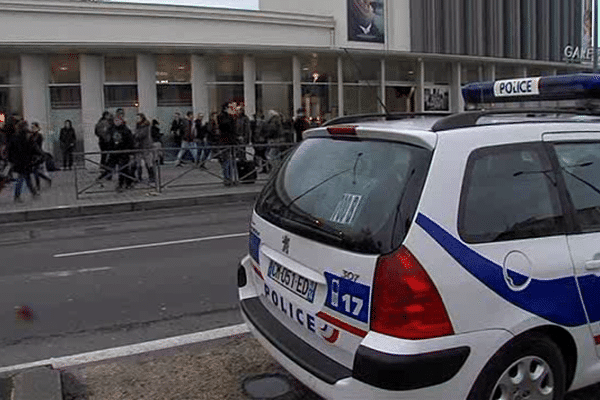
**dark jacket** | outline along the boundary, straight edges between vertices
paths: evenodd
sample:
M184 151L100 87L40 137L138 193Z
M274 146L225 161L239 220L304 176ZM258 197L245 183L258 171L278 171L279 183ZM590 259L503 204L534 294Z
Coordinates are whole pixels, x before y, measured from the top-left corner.
M39 154L35 141L28 139L26 131L13 134L9 139L8 148L8 157L9 161L13 166L13 171L17 173L24 174L31 173L33 169L34 160Z
M112 150L116 151L129 150L134 150L134 138L133 134L129 128L124 124L120 125L115 125L112 131ZM130 152L125 152L121 153L115 153L115 159L120 163L125 163L128 161L131 154Z
M60 142L60 146L63 151L70 150L74 149L76 143L76 139L75 130L71 127L72 128L61 127L59 138Z
M220 135L220 145L232 145L236 144L235 135L235 121L228 112L222 111L218 116L218 123Z
M180 144L182 140L184 134L185 128L185 120L183 119L174 119L172 122L170 132L173 134L174 140L176 144Z

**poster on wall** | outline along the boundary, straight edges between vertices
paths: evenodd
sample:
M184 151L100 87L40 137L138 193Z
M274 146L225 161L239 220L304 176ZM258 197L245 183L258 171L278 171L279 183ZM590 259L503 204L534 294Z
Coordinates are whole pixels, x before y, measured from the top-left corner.
M348 41L356 41L380 43L384 43L384 33L385 29L384 12L384 0L347 0L348 18Z
M432 87L428 88L424 88L424 111L449 111L449 89L446 87Z

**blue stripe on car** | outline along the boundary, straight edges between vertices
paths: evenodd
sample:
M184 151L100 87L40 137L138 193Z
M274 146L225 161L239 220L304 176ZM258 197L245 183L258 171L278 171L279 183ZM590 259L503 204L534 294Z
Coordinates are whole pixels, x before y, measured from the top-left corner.
M516 306L555 323L566 326L578 326L588 323L585 315L574 276L548 280L532 279L529 285L521 291L514 291L509 288L504 279L502 266L484 257L467 246L425 215L419 213L416 220L417 224L423 229L468 272L501 297ZM517 280L526 279L523 275L511 270L511 275ZM590 278L587 276L579 280L591 284ZM600 299L594 299L596 306L600 306Z
M257 263L259 263L259 249L261 240L257 233L253 231L250 232L249 241L249 253L252 259Z

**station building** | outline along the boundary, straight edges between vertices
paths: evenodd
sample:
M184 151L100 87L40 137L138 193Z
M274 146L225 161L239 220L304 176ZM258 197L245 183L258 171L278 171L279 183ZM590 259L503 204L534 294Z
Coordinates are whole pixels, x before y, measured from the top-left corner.
M225 102L244 104L247 116L264 114L272 108L290 120L301 107L318 122L342 115L388 111L455 112L465 108L460 93L461 85L469 82L590 71L590 0L324 0L259 0L256 9L242 9L132 3L109 1L25 0L0 0L0 119L15 112L31 122L39 122L46 137L46 149L58 155L58 133L66 119L72 120L79 140L78 151L98 151L93 129L104 110L124 109L129 126L134 125L136 112L160 121L163 132L168 132L174 111L203 113L206 118Z

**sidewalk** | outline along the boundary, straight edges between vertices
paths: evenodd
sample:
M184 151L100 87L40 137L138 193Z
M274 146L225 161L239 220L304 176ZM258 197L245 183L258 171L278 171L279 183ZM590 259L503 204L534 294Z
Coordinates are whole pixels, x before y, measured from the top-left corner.
M221 168L218 162L207 162L207 170L188 166L176 167L172 164L160 165L160 181L163 187L160 193L146 183L137 184L135 188L121 192L116 191L116 178L110 181L104 181L102 187L94 181L98 176L98 169L88 170L80 168L72 171L58 171L50 173L52 180L51 187L42 179L40 197L34 200L24 184L21 197L24 203L13 203L13 184L6 186L0 193L0 224L7 223L121 212L220 203L227 201L250 200L254 199L268 178L266 174L259 174L256 183L241 183L227 188L221 181ZM75 187L79 188L79 196Z

